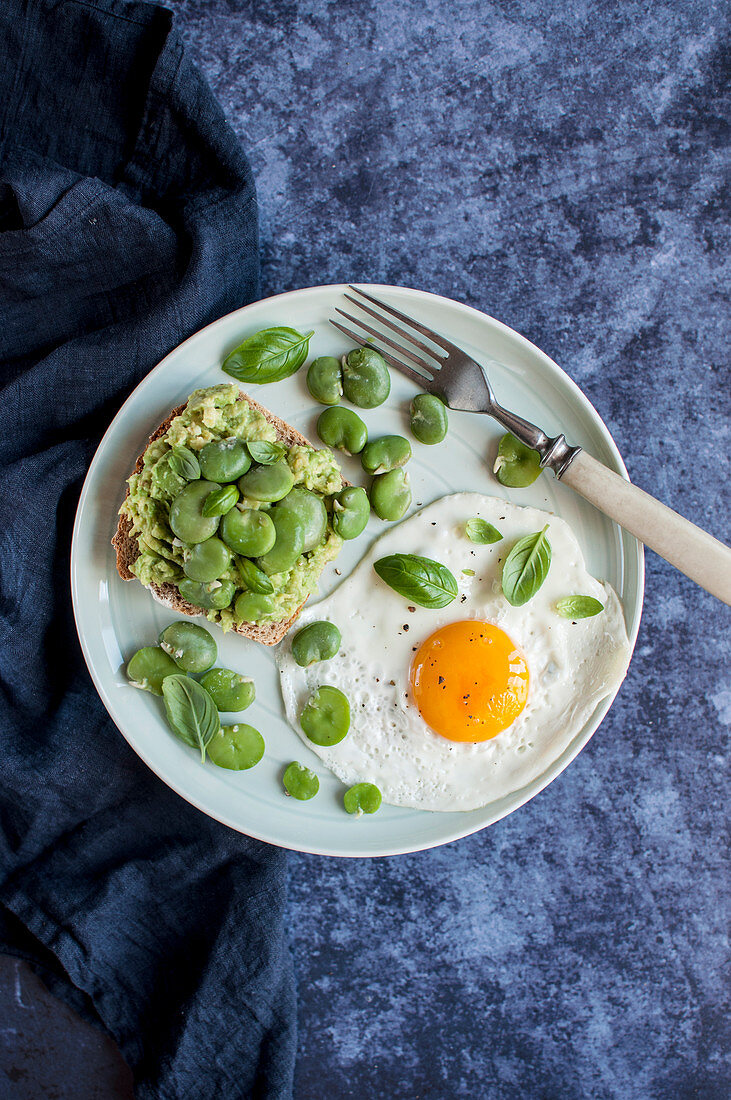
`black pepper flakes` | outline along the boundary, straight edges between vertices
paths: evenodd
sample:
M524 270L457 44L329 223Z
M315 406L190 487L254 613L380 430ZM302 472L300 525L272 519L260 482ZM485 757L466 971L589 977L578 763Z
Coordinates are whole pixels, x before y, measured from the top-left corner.
M407 609L410 613L414 613L416 609L416 607L412 605L408 605Z
M402 628L404 632L408 632L409 628L409 625L404 623Z

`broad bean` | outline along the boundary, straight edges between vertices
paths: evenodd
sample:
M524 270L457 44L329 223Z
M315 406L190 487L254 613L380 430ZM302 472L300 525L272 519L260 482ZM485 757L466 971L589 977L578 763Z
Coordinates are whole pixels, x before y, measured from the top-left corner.
M340 407L331 407L323 411L317 421L317 432L322 441L328 446L342 450L347 454L359 454L367 443L368 435L366 425L353 410Z
M267 512L250 508L234 508L224 516L221 526L221 538L231 550L245 557L256 557L269 551L275 545L276 533L271 517Z
M382 404L389 396L391 384L389 369L383 356L372 348L362 347L349 352L342 365L343 390L347 399L357 406L363 408L373 408Z
M332 525L336 533L345 540L355 539L366 527L370 513L370 503L365 489L359 486L348 486L335 495L333 503Z
M366 472L375 475L388 472L403 465L411 458L412 452L411 445L407 439L399 435L387 435L375 440L369 441L361 453L361 460L363 468Z
M301 726L307 737L316 744L323 746L332 746L343 740L348 732L350 724L350 706L347 697L336 687L327 685L318 687L311 695L300 717Z
M184 621L177 621L168 625L161 633L159 637L160 646L184 672L195 674L204 672L214 664L217 656L217 648L216 643L210 632L203 627L193 623Z
M341 365L339 359L329 356L324 356L316 359L311 363L307 373L307 386L313 398L321 404L332 406L339 404L343 391Z
M386 473L377 475L373 480L370 489L370 502L375 512L382 520L393 521L401 519L410 505L412 497L408 475L405 470L398 468Z
M446 436L448 428L447 408L437 395L421 393L415 396L411 402L410 415L411 430L416 439L423 444L432 445L440 443Z
M297 632L292 641L292 655L297 664L301 667L308 667L312 664L328 660L335 656L339 649L341 642L341 635L339 629L333 623L324 620L311 622Z
M170 506L169 521L173 534L183 542L190 545L203 542L215 534L219 524L219 516L207 517L203 515L203 506L210 493L219 488L218 484L205 480L197 480L189 483L175 498Z
M263 502L274 502L280 500L288 494L294 485L294 475L284 458L272 464L257 466L241 477L238 482L238 486L243 496L255 500Z
M183 570L187 578L194 581L206 583L217 580L231 566L231 551L216 535L202 542L198 543L185 553Z
M255 697L255 686L253 680L231 670L223 668L210 669L200 680L200 684L211 696L218 710L222 712L235 712L244 710L252 703Z
M221 483L229 483L235 481L249 470L251 463L251 459L243 442L232 437L212 441L204 446L198 453L198 458L203 476L209 480Z

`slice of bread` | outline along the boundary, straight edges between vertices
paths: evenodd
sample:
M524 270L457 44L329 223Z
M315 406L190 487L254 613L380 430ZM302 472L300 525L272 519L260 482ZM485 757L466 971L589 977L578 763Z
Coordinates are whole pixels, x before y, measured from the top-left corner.
M126 515L120 515L117 529L112 541L117 557L117 570L123 581L137 580L129 567L137 559L139 551L136 539L131 534L131 522ZM288 619L279 622L257 625L248 623L234 624L232 628L235 632L268 646L275 645L284 637L298 617L304 605L305 600ZM278 439L288 446L299 445L311 446L308 440L293 427L271 412L245 393L241 392L238 400L245 401L254 409L261 413L276 431ZM177 613L188 616L205 616L205 611L183 599L175 585L168 583L160 585L153 583L148 587L154 598ZM172 410L168 417L149 437L150 444L167 432L173 419L184 411L186 405L181 405ZM133 473L139 473L143 468L143 453L137 459ZM125 495L129 495L129 486Z

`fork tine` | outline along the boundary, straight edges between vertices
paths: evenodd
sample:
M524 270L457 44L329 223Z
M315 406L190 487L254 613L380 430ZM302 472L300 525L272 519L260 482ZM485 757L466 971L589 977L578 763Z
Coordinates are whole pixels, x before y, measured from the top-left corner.
M390 365L414 381L424 389L429 388L429 384L431 379L407 366L388 353L379 349L376 349ZM330 319L330 323L349 338L361 346L368 347L372 346L365 338L342 325L337 321Z
M348 288L408 325L428 338L447 354L461 354L461 350L440 334L436 333L432 330L378 298L351 284Z
M430 380L437 368L415 355L406 348L392 340L387 336L380 333L375 329L366 323L346 313L342 310L336 307L336 311L347 320L363 329L370 334L404 356L410 361L427 373Z
M407 341L429 356L438 360L442 358L440 354L387 318L383 316L370 306L362 302L346 293L344 297L359 309L364 311L369 314L381 323L397 333L401 339Z

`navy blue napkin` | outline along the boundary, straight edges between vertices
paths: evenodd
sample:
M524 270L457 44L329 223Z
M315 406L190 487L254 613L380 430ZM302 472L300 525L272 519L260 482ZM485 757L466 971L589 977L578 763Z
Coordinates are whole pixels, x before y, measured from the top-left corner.
M210 91L182 48L168 11L152 5L112 0L4 0L0 8L0 535L0 726L1 782L0 895L5 949L29 957L52 988L113 1035L134 1071L140 1098L289 1096L295 1043L293 979L283 931L284 854L233 832L185 804L142 765L113 726L93 689L75 636L68 577L71 526L82 480L104 428L132 387L170 349L209 321L255 298L259 289L255 187L246 161Z

